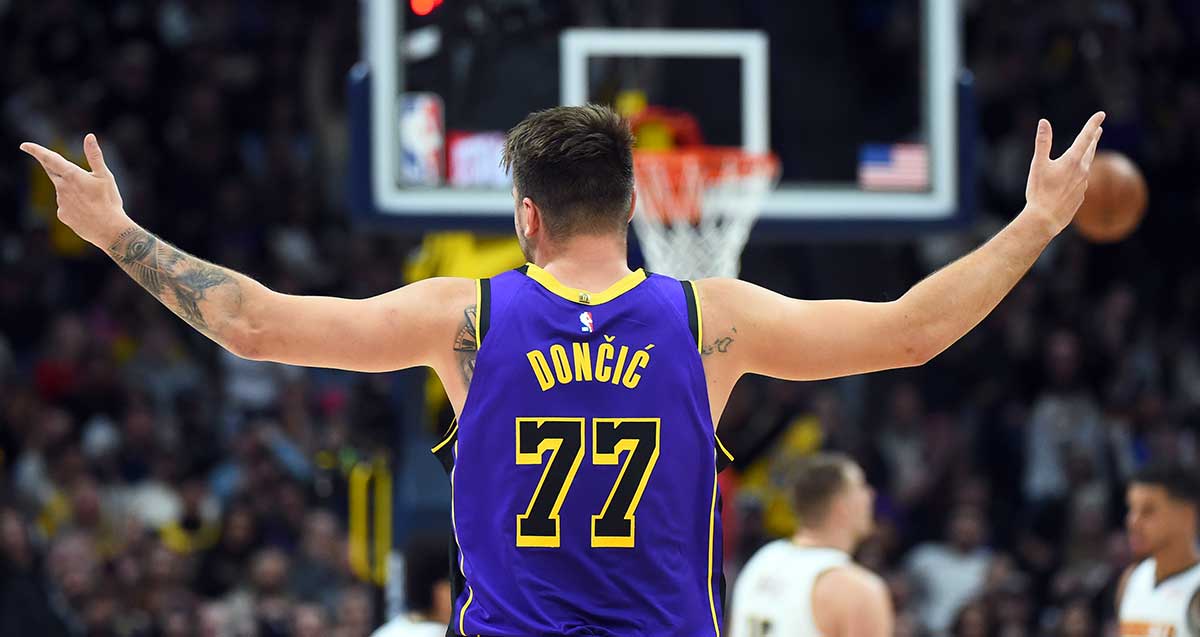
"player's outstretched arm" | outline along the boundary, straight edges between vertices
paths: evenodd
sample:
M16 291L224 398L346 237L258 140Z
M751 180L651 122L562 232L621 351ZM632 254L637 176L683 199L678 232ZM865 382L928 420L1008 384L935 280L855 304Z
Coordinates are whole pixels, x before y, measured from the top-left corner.
M886 585L880 577L857 565L832 569L820 575L814 585L812 595L812 606L818 627L832 637L892 637L895 618L890 594Z
M243 275L192 256L138 226L125 213L121 197L94 135L86 136L84 146L91 172L36 144L26 143L20 147L39 161L56 187L59 218L82 238L103 250L130 276L184 321L233 353L246 358L361 371L384 371L434 363L435 356L450 357L449 349L466 303L474 303L474 283L465 279L437 279L424 281L366 300L282 295ZM463 305L454 310L449 304L461 301Z
M1050 123L1040 120L1027 188L1027 204L1017 218L984 245L926 278L894 302L874 303L841 300L805 301L787 298L751 284L731 279L708 279L699 282L705 340L725 355L734 376L747 372L795 380L813 380L923 364L953 344L989 314L1032 265L1049 242L1071 222L1086 192L1088 174L1102 130L1103 113L1097 113L1087 122L1068 151L1057 159L1050 159L1052 137Z

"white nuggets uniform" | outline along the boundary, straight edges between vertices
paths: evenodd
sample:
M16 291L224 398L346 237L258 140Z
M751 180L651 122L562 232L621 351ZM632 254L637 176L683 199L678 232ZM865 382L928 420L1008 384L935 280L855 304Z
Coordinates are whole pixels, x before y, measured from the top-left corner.
M1200 637L1197 627L1200 623L1200 602L1196 599L1200 591L1200 563L1187 570L1169 577L1155 586L1156 561L1151 558L1143 561L1134 568L1126 583L1119 609L1120 637Z
M844 552L832 548L801 547L785 539L774 541L761 548L747 563L737 578L732 599L732 611L727 623L731 637L822 637L814 621L812 609L813 587L819 575L831 569L851 563L851 558Z

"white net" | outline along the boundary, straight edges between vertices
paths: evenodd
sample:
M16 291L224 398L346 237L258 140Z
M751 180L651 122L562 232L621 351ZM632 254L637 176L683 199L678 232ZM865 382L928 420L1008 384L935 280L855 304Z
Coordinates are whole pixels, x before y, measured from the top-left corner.
M771 155L756 155L728 150L717 152L710 150L703 153L688 152L640 153L635 157L637 204L633 225L650 271L682 279L696 279L710 277L737 277L740 267L740 256L765 199L773 189L778 177L778 162Z

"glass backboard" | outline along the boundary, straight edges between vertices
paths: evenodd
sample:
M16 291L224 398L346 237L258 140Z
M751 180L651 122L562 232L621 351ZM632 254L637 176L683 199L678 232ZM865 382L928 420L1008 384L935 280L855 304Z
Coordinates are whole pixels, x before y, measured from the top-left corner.
M782 180L763 208L763 222L947 222L964 215L962 174L970 139L961 120L964 94L959 59L960 35L957 3L936 1L758 2L565 2L530 0L446 0L440 3L367 0L364 13L364 59L351 81L355 123L353 181L355 207L376 216L458 226L510 219L512 204L507 178L497 167L504 132L531 110L594 101L626 106L631 95L654 107L685 115L705 143L774 151L782 162Z

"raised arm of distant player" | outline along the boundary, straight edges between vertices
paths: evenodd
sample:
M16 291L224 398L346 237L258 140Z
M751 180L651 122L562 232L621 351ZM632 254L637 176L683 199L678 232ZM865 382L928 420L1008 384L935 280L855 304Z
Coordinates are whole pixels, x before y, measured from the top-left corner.
M95 135L85 137L84 147L91 173L38 144L24 143L20 147L40 162L56 188L59 218L81 237L104 251L130 276L184 321L233 353L246 358L361 371L385 371L425 364L447 369L460 366L465 381L473 367L474 338L458 339L458 332L471 327L475 284L469 279L428 279L373 298L358 300L280 294L243 275L192 256L138 226L126 215L118 188L105 163ZM470 348L469 362L462 359L461 347ZM459 374L443 374L451 386Z
M923 364L961 338L991 312L1036 260L1048 243L1072 221L1086 190L1088 173L1102 130L1103 113L1097 113L1087 122L1068 151L1057 159L1050 159L1052 136L1049 122L1040 120L1026 193L1027 205L1017 218L984 245L923 280L894 302L872 303L843 300L815 301L794 300L748 283L731 279L707 279L699 282L706 350L715 353L706 360L706 369L732 381L747 372L794 380L814 380Z
M815 620L820 628L830 637L892 637L895 618L889 591L881 578L856 564L828 571L820 575L813 586L812 605Z

